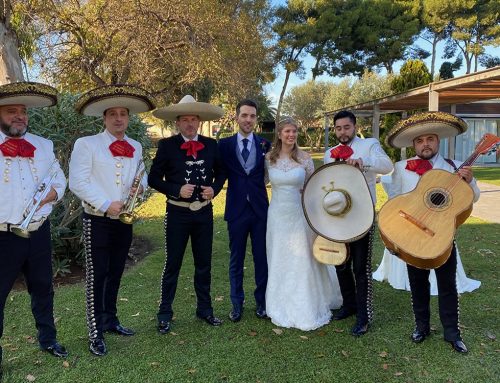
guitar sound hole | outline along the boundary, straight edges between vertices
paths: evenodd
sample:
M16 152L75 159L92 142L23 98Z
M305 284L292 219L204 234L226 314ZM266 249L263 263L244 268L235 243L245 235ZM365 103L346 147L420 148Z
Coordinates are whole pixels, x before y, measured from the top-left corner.
M430 198L431 203L435 206L438 207L440 207L445 204L446 200L446 195L440 192L433 192L435 193L431 193Z

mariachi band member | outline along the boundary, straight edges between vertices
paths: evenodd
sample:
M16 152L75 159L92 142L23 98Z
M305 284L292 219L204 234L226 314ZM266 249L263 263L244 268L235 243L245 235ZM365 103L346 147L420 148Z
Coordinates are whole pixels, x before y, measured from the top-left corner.
M151 187L166 195L167 201L165 220L166 244L166 259L161 281L161 299L158 315L158 330L162 335L170 332L173 313L173 304L180 270L187 243L190 237L195 267L194 284L197 300L196 316L213 326L220 326L223 322L214 315L210 296L213 229L213 209L211 201L223 187L225 176L215 140L198 134L200 122L221 118L224 112L222 108L202 102L196 102L192 96L186 95L179 103L155 110L154 116L169 121L175 121L179 134L159 141L157 152L150 170L148 181Z
M461 162L443 158L439 153L440 139L451 137L464 133L467 129L467 125L465 121L451 114L442 112L426 112L417 114L399 122L387 136L387 143L395 148L411 147L415 148L416 156L410 159L397 162L388 187L389 198L414 190L422 174L431 169L441 169L452 173L458 170L458 174L471 186L474 194L474 203L479 199L480 191L473 177L472 169L467 165L459 169ZM456 281L457 258L455 241L451 253L447 261L435 270L438 289L439 313L444 330L444 339L450 343L455 351L462 353L468 353L467 347L462 340L459 325L459 316L458 297ZM411 340L416 343L423 342L430 333L430 287L429 276L430 270L417 268L407 263L412 300L412 306L415 318L415 329L411 336Z
M0 204L0 339L3 333L4 309L7 297L19 273L23 271L31 301L31 307L38 333L38 339L41 349L57 357L66 357L68 354L64 347L57 342L53 311L52 249L49 216L55 203L63 197L66 186L66 179L54 154L52 141L28 132L28 119L27 108L54 106L57 102L57 90L45 84L26 82L19 82L0 86L0 171L3 175L0 185L0 195L2 200ZM0 375L1 373L2 350L0 346Z
M95 135L80 138L75 142L71 157L69 171L69 188L81 200L84 209L83 218L83 231L86 259L86 311L89 336L89 349L92 354L103 357L107 352L103 332L110 332L125 336L134 335L134 331L121 325L117 315L117 297L121 279L132 239L132 225L121 221L119 216L129 195L135 193L134 180L142 192L147 186L147 178L145 172L141 180L137 180L142 163L142 145L126 135L130 114L146 112L156 108L150 95L142 89L127 85L115 85L96 88L82 95L77 101L75 108L82 115L103 117L105 131Z
M371 259L372 255L373 233L373 228L363 237L353 242L348 244L350 256L345 265L336 266L336 270L344 305L333 315L332 320L341 320L356 314L356 322L351 332L355 337L366 333L373 318L373 296ZM340 111L334 117L334 132L339 142L337 146L327 149L324 156L324 163L328 163L341 160L362 170L370 190L373 202L376 203L376 192L375 187L377 174L387 174L393 170L393 165L391 160L384 151L379 142L374 138L360 138L356 136L357 131L356 118L352 112L346 111Z

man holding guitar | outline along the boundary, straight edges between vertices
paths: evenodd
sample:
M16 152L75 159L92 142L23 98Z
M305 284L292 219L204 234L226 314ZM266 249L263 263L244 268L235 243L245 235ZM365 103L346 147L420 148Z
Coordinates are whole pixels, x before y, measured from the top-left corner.
M427 212L423 208L418 213L414 213L407 220L411 230L431 230L418 224L425 221L425 217L432 210L445 210L451 207L445 205L446 192L457 184L462 184L460 177L472 188L474 202L479 199L480 192L473 177L471 166L462 166L460 162L443 158L439 153L440 139L456 136L466 131L467 127L465 121L449 113L437 112L424 112L400 121L388 135L387 140L388 144L396 148L411 147L415 148L416 156L410 159L397 162L388 191L390 198L409 192L415 189L422 175L430 169L440 169L457 174L457 179L453 178L453 184L447 186L445 181L441 187L443 201L438 201L439 193L430 196L429 204L431 204ZM444 329L444 339L450 343L455 351L462 353L469 352L460 335L458 312L458 297L456 285L456 268L457 262L455 244L452 237L453 241L449 258L441 265L435 268L438 288L440 318ZM430 333L430 297L429 268L417 263L419 267L411 265L408 259L404 258L407 263L412 299L412 305L415 318L415 329L411 336L411 340L416 343L422 342ZM383 224L379 223L385 243ZM436 240L437 236L429 236L429 241ZM399 214L392 214L396 216L404 216L402 209ZM454 223L461 221L459 216ZM379 219L383 220L381 212ZM406 211L411 211L409 206ZM400 230L405 230L400 226Z

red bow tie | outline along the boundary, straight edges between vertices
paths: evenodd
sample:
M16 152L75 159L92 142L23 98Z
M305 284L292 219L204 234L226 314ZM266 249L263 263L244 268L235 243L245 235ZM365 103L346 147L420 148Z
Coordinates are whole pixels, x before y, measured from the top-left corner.
M197 152L203 149L204 147L203 143L196 141L191 140L185 142L181 145L181 149L187 150L186 156L193 156L196 160L197 156Z
M345 160L349 158L353 153L353 151L351 147L346 145L341 144L330 151L330 157L336 159Z
M406 169L414 172L421 176L422 175L429 170L431 170L433 167L429 160L421 159L416 159L412 160L408 160L407 162Z
M135 148L130 144L126 141L123 141L117 140L110 145L109 148L113 156L119 156L132 158L135 150Z
M25 157L30 157L30 158L34 157L34 152L37 148L24 139L8 139L0 145L0 149L2 153L5 157L18 157L16 156Z

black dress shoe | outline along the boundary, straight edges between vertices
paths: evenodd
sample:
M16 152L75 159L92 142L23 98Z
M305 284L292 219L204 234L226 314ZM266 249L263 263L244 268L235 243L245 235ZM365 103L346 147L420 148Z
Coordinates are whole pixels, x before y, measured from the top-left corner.
M267 313L264 307L260 306L256 308L256 316L260 319L268 319Z
M242 309L234 307L233 308L229 314L229 319L233 322L238 322L241 320L242 316Z
M159 321L158 324L158 332L161 334L166 334L170 331L171 327L171 322L169 321Z
M60 344L56 342L50 346L41 348L45 351L56 357L66 358L68 355L68 353L64 347Z
M126 336L131 336L135 334L135 333L132 329L124 327L120 324L119 324L115 326L115 327L107 329L106 332L114 333L119 335Z
M106 345L104 341L104 339L100 338L96 338L98 339L90 340L89 345L89 351L93 354L97 356L103 356L107 354L107 350Z
M356 323L354 327L352 328L351 332L353 336L360 336L365 334L368 330L369 324L367 323Z
M467 353L468 351L467 347L466 346L462 340L457 340L455 341L449 341L455 351L461 353Z
M203 320L207 323L212 326L219 326L223 323L222 320L221 320L213 315L209 315L205 317L198 317Z
M347 318L356 314L356 310L350 309L343 306L332 316L332 320L342 320Z
M411 340L415 343L420 343L424 341L426 337L430 335L430 330L423 330L415 329L413 333L411 335Z

